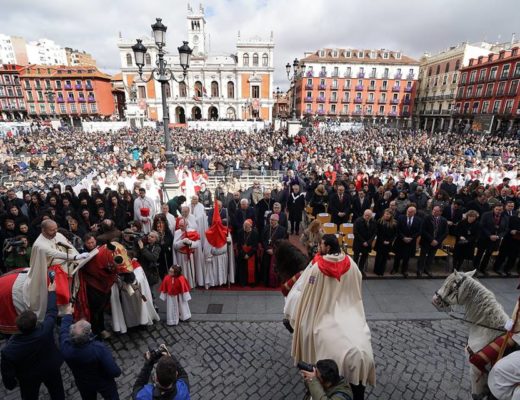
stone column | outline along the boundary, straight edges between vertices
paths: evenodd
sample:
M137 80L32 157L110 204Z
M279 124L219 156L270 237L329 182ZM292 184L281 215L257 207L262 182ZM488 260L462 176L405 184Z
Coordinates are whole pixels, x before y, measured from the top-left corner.
M433 133L435 128L435 123L436 119L434 118L432 118L432 120L431 133Z
M444 118L441 118L440 127L440 131L443 131L444 127Z
M423 131L424 130L426 130L428 121L428 118L425 118L424 123Z
M454 120L453 117L450 117L450 120L448 130L449 131L451 132L453 128L453 124Z

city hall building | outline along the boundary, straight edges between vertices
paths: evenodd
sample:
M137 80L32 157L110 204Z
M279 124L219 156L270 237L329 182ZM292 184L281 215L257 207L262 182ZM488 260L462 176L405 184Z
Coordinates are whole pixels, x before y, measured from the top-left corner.
M204 10L202 6L197 9L188 6L187 23L187 40L193 51L190 64L185 81L180 83L171 80L166 92L171 124L182 124L189 120L246 120L250 119L271 120L274 101L273 97L274 49L273 34L266 40L258 38L245 40L238 34L235 51L227 54L214 54L209 51L209 40ZM152 38L142 37L142 41L147 50L143 72L143 80L139 80L138 71L131 48L135 43L135 39L120 38L118 45L121 62L121 71L127 99L126 117L134 124L140 125L145 119L159 121L163 118L161 90L160 83L152 79L148 82L144 82L150 75L155 65L158 49ZM177 78L183 76L176 47L182 44L180 39L177 43L168 43L169 47L165 57L169 67Z

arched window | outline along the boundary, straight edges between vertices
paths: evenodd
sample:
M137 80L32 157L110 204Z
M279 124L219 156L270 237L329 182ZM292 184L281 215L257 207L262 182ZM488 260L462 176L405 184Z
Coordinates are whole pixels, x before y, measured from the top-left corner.
M200 97L202 96L202 83L200 81L196 81L195 84L195 96Z
M145 54L145 65L151 65L151 58L150 54L146 53L148 54Z
M218 83L219 82L213 81L211 83L211 97L219 97L219 87Z
M128 67L131 67L133 65L132 56L130 53L127 53L126 56L126 62Z
M243 55L243 65L245 66L249 66L249 56L247 53Z
M187 97L186 83L185 82L181 82L180 84L179 82L179 96L182 97Z
M233 98L235 97L234 90L234 83L230 81L230 82L227 83L227 97L229 98Z
M440 65L437 65L436 71L436 75L438 75L440 72Z
M269 61L267 53L264 53L262 57L262 65L264 66L268 66Z
M455 66L455 70L459 70L460 66L460 60L457 60Z
M445 68L445 73L448 73L449 72L450 64L451 63L447 62Z
M258 66L259 61L259 57L257 53L254 53L253 56L253 66Z

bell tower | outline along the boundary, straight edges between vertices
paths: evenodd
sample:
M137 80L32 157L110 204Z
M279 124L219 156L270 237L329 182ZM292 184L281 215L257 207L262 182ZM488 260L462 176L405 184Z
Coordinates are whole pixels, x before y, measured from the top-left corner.
M204 8L200 4L198 10L194 9L188 4L187 26L188 30L188 36L189 46L193 49L192 58L206 58L206 31L205 27L206 23L204 16Z

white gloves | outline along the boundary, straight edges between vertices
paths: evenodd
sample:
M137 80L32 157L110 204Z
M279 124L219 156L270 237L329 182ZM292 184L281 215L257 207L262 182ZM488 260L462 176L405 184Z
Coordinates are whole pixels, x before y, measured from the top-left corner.
M76 256L76 260L78 260L85 259L89 257L90 253L86 252L79 254Z
M505 323L504 327L507 331L511 331L513 327L514 323L512 319L510 319Z
M187 239L183 239L182 242L186 245L191 245L192 243L192 241L191 240L186 238Z

